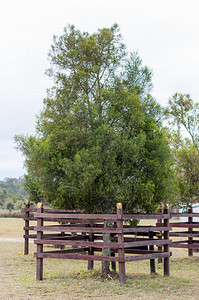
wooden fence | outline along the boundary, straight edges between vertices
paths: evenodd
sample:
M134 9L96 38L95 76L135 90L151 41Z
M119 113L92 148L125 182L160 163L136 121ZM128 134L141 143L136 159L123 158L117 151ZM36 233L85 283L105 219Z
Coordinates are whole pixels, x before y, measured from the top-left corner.
M50 258L88 260L88 270L93 268L94 261L107 261L112 262L112 268L116 270L116 263L119 263L119 281L125 283L125 263L131 261L150 260L151 272L155 272L155 259L164 259L164 275L169 276L169 258L171 254L169 251L169 246L171 242L169 239L169 221L170 215L166 206L164 212L149 215L141 214L123 214L121 204L117 205L117 214L93 214L51 213L44 210L41 203L37 207L37 212L34 216L37 220L37 226L33 227L37 233L37 237L34 242L37 246L37 251L34 255L37 261L36 276L37 280L43 280L43 258ZM142 219L161 219L162 222L155 226L138 226L135 228L125 225L125 221L133 219L139 220ZM44 245L58 245L64 247L64 249L55 249L51 251L44 249ZM110 249L111 256L102 256L102 249ZM51 222L61 222L61 224L46 225L46 220L51 220ZM163 232L163 239L156 238L156 232ZM104 226L106 220L112 220L112 225L109 227ZM104 234L110 234L110 241L105 241ZM47 232L55 235L49 237L44 234ZM61 235L53 234L56 232L61 232ZM72 233L76 233L75 237ZM160 247L157 250L156 246Z
M28 255L29 253L29 245L30 239L34 239L34 241L37 237L37 235L35 231L34 232L34 227L35 227L37 223L37 219L34 214L35 213L37 212L37 208L32 208L31 209L30 204L27 200L24 210L24 219L25 223L24 230L24 255ZM69 211L71 210L65 211L67 210L49 209L43 208L43 210L46 214L47 213L51 214L51 216L58 213L63 213L61 214L68 213L79 213L76 211ZM55 236L55 234L46 234L45 233L44 238L53 238L53 237L58 235L59 236L58 232ZM44 220L50 222L52 221L52 218L49 218ZM60 220L58 219L54 219L53 222L58 222L58 224ZM60 233L61 236L64 233Z
M171 228L177 228L181 230L179 231L173 232L170 232L170 236L180 238L176 241L173 240L171 245L169 246L171 247L188 249L188 256L192 256L194 250L198 251L199 249L199 232L198 230L199 226L199 222L194 222L193 219L195 217L199 218L199 213L193 213L192 208L189 208L188 213L172 213L172 218L177 217L184 217L188 218L187 222L173 222L169 225L173 227Z

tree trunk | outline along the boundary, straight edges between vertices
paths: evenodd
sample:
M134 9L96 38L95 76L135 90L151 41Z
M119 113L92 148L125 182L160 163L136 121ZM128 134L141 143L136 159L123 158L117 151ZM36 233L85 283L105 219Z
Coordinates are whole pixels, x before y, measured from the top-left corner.
M102 272L103 274L107 274L110 273L110 262L108 261L102 261ZM104 233L103 236L103 242L111 242L111 234L109 233ZM102 251L102 256L111 256L111 253L110 248L103 248ZM107 220L104 220L104 227L112 227L113 225L113 220L109 220L111 219Z

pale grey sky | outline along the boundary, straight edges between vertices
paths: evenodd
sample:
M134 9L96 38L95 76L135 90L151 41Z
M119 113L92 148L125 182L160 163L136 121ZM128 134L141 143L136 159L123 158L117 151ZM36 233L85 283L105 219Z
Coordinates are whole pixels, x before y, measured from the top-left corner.
M53 35L61 35L66 24L74 24L77 28L91 33L102 27L110 27L115 22L119 24L123 39L130 52L137 50L145 65L153 69L154 75L153 80L154 86L152 94L160 104L166 105L168 100L175 92L190 93L193 100L198 101L199 91L198 77L199 61L199 19L198 15L199 5L197 0L149 0L103 0L99 1L87 0L55 0L37 0L33 1L21 0L1 0L0 5L0 135L0 180L6 177L17 177L24 174L23 163L23 158L14 148L13 138L15 134L34 134L35 116L42 108L42 101L46 94L46 89L53 84L44 73L48 66L47 54L50 47Z

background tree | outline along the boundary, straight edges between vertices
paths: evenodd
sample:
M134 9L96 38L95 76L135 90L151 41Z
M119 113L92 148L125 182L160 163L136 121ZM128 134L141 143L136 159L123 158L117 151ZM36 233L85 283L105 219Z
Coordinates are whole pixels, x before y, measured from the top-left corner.
M193 144L194 142L198 148L199 135L198 137L199 127L199 103L193 103L195 102L191 99L189 94L187 94L175 93L172 98L169 99L169 105L167 108L166 113L170 118L170 124L176 126L179 133L183 134L186 139L187 136L187 139L188 144L190 139Z
M174 153L176 162L175 167L176 177L178 181L179 194L175 202L179 205L185 205L188 207L194 203L198 203L199 187L199 154L198 150L199 134L198 136L199 130L199 104L194 102L191 98L189 94L176 93L173 97L169 99L169 105L166 110L166 114L169 118L169 124L172 125L172 129L170 132L170 138Z
M7 193L8 194L6 189L5 188L1 188L0 196L0 200L1 198L2 202L6 202L5 201L7 197Z
M14 207L13 203L9 202L6 204L6 209L10 211L11 212L14 208Z
M4 180L0 181L0 199L2 204L2 208L6 208L6 204L9 202L10 202L15 206L13 207L17 209L16 205L17 201L21 201L24 203L28 200L28 196L27 193L24 188L24 178L22 177L18 177L20 178L5 178Z

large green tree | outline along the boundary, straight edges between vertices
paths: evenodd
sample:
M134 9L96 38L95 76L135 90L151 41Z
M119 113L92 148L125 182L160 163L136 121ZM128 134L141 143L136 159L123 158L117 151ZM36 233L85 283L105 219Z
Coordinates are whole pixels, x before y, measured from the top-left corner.
M162 109L148 93L152 86L151 79L152 71L143 65L137 53L127 54L119 32L118 24L111 27L100 29L94 34L79 31L73 26L66 27L62 36L54 37L49 56L51 67L46 73L54 79L54 86L48 90L47 97L44 101L43 111L39 114L36 129L36 134L32 136L15 136L18 147L25 156L25 165L27 170L26 181L26 186L33 200L37 201L42 197L56 207L68 209L74 208L81 209L87 212L109 212L115 209L116 202L122 202L125 211L132 212L142 211L147 212L153 211L159 203L167 201L169 196L172 183L172 167L173 160L161 121Z

